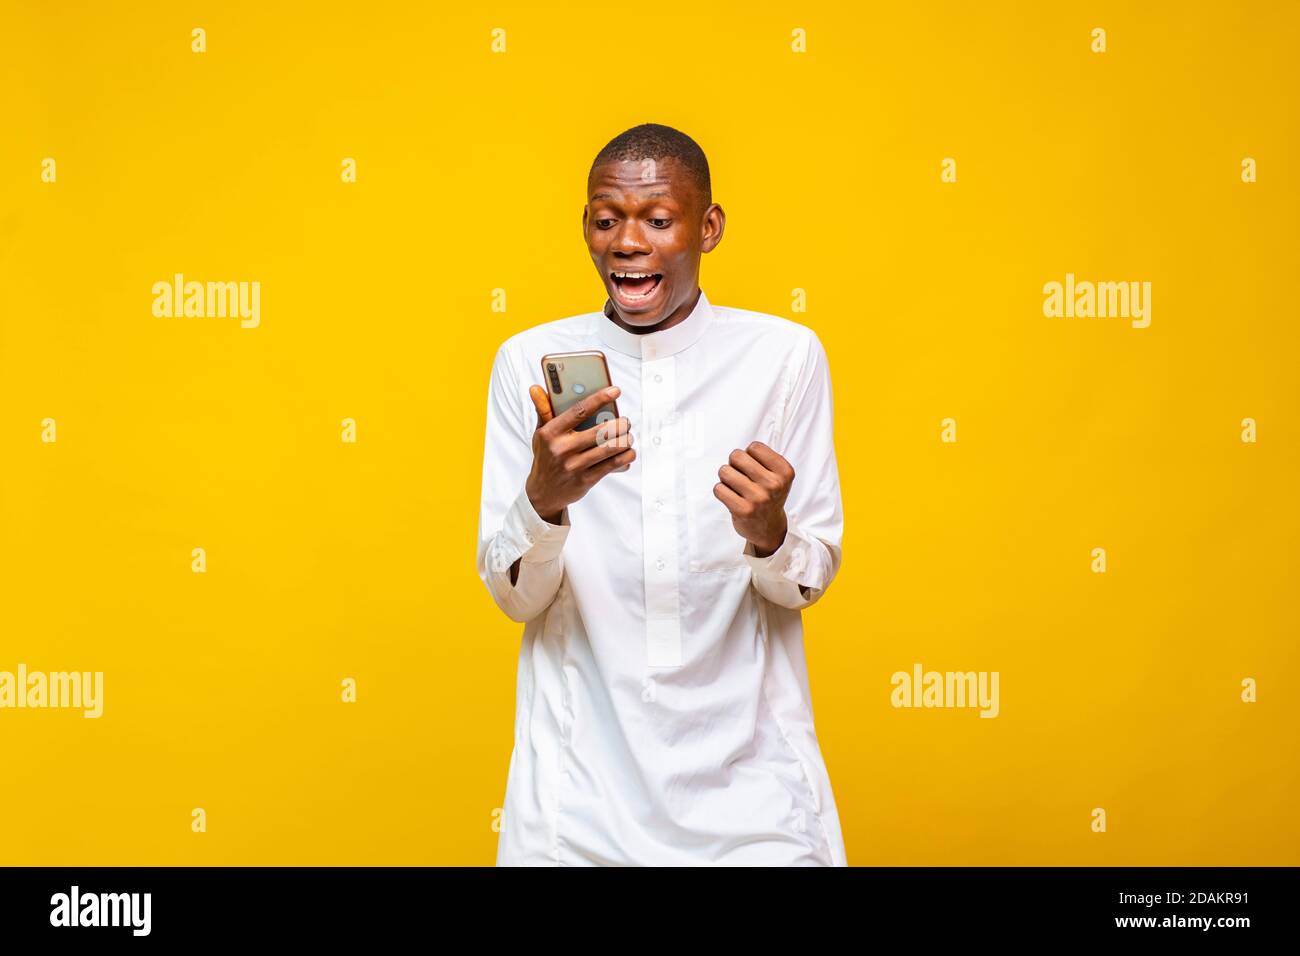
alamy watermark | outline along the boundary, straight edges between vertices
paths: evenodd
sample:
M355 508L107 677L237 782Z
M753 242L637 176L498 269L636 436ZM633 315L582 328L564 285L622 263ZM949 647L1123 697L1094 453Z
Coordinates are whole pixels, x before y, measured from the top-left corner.
M1151 321L1151 281L1102 281L1076 280L1074 273L1066 273L1064 282L1050 281L1043 286L1044 301L1042 307L1043 315L1050 318L1129 318L1133 328L1147 328Z
M96 719L102 716L104 701L104 675L102 671L88 672L28 672L26 664L18 663L16 672L0 671L0 709L51 708L82 709L84 718Z
M896 708L924 707L957 708L961 707L980 708L980 718L996 718L1000 711L1000 672L975 671L953 672L924 671L920 662L914 664L912 672L896 671L891 678L891 704Z
M171 281L161 280L152 284L153 299L152 314L159 318L239 318L241 328L257 328L260 324L260 281L187 281L182 273L175 273Z

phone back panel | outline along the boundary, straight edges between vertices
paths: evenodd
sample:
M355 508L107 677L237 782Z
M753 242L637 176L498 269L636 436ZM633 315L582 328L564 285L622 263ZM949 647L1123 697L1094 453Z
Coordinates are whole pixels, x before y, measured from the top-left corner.
M611 384L604 354L597 350L546 355L541 360L543 378L550 399L553 415L558 416L583 397ZM604 404L576 426L576 430L584 430L618 417L617 405L612 400Z

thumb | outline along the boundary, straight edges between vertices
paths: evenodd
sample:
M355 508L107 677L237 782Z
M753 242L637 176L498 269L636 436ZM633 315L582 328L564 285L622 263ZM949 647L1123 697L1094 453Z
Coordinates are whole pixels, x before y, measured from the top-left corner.
M539 428L553 418L549 397L545 390L539 385L530 385L529 394L535 407L538 417L537 427Z

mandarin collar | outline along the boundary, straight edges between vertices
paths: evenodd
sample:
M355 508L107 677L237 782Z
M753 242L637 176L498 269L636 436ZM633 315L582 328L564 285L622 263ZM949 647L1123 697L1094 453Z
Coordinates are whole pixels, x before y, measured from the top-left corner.
M677 354L698 341L714 319L713 310L702 288L696 304L686 319L674 326L665 330L639 334L628 331L609 317L614 309L608 297L603 308L599 331L604 344L622 353L645 360L652 360Z

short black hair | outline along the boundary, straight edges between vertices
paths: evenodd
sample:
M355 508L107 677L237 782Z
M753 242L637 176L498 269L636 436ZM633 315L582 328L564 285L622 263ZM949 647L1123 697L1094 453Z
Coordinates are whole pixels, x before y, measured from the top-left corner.
M708 161L701 147L689 136L674 128L662 124L645 123L626 130L608 142L594 159L589 174L599 165L606 162L674 159L688 171L703 195L705 206L711 205L711 182Z

